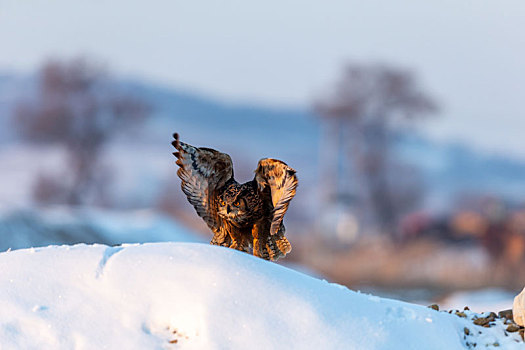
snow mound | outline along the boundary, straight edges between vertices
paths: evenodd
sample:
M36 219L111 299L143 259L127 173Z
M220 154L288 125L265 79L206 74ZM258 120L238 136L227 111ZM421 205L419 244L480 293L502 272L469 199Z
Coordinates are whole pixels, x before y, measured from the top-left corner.
M474 325L466 319L420 306L351 291L344 287L326 282L234 250L197 243L152 243L141 245L127 245L112 247L100 245L55 246L0 253L0 349L179 349L287 349L291 348L344 349L462 349L466 347L465 326L471 329L469 341L477 341L479 347L496 343L507 348L520 347L515 334L505 336L501 328L484 328ZM478 328L484 331L483 337L476 338Z

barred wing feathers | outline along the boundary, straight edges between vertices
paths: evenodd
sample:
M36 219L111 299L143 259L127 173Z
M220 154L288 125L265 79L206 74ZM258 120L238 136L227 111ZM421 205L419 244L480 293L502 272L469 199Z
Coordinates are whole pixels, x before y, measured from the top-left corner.
M265 199L264 193L268 191L270 196L267 200L271 200L273 211L273 215L270 230L270 235L275 235L279 230L284 216L288 208L290 202L295 195L298 182L296 171L285 163L279 160L266 158L259 161L255 174L255 179L257 183L259 191Z
M198 214L215 233L218 233L221 227L220 219L217 214L217 209L214 203L216 196L216 191L225 185L226 182L233 177L233 168L232 161L229 155L209 148L198 148L180 141L178 134L173 134L175 140L171 144L178 150L174 154L177 158L176 164L180 167L176 173L182 181L181 184L182 191L186 194L188 200L193 206Z

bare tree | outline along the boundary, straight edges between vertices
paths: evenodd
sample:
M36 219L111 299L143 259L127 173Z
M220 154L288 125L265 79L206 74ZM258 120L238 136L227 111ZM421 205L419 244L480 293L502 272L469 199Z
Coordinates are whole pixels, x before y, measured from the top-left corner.
M336 152L345 154L345 158L351 160L353 171L359 173L361 181L365 186L366 192L358 195L366 198L370 203L381 228L389 232L394 230L400 212L415 202L416 198L404 181L410 172L406 169L400 172L400 164L391 157L392 139L396 123L417 118L436 111L436 106L432 99L421 91L413 74L409 71L382 65L366 65L348 64L334 90L315 105L315 109L322 117L323 121L339 134L331 136L339 141ZM349 174L342 174L335 180L337 193ZM335 175L339 172L331 170Z
M86 204L88 197L100 202L103 195L102 187L107 179L108 172L100 162L103 148L119 129L136 124L148 116L150 109L146 103L138 98L119 91L102 66L83 58L68 61L50 61L44 64L38 74L38 85L36 97L27 97L19 102L14 113L14 120L22 136L30 142L45 144L57 144L63 146L67 154L67 174L40 175L35 188L35 199L42 202L55 199L71 205Z

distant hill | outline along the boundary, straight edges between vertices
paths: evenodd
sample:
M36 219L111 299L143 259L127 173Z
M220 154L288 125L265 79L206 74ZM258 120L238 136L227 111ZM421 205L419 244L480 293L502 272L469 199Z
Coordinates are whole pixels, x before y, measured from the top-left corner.
M170 141L173 131L179 132L182 139L195 145L212 147L231 154L234 160L237 175L243 180L249 179L258 159L265 157L281 158L298 170L302 188L308 193L303 199L313 202L318 193L316 189L318 175L320 123L311 112L305 110L283 109L245 104L241 105L230 104L181 90L147 84L139 81L122 80L118 82L120 87L149 101L154 109L154 115L140 133L120 135L116 144L135 149L142 145L150 150L147 157L148 161L158 156L157 162L164 162L171 150ZM396 151L407 162L421 169L428 192L431 205L446 206L449 200L458 193L483 193L503 196L511 200L521 200L523 196L521 192L525 185L525 162L481 153L465 145L458 144L436 143L415 134L405 134L397 136ZM9 116L18 97L32 91L35 85L32 77L0 74L0 145L13 142L17 137L9 124Z

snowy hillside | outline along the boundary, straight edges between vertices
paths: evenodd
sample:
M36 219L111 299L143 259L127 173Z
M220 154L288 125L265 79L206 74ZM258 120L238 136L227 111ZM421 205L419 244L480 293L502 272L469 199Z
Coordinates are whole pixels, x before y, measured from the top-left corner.
M20 250L0 254L0 301L0 349L215 349L219 348L238 349L463 349L469 341L478 344L477 348L495 344L507 348L521 348L516 332L505 336L502 327L482 328L461 317L415 305L358 293L230 249L195 243L156 243L115 247L79 245ZM465 335L465 326L471 334Z

